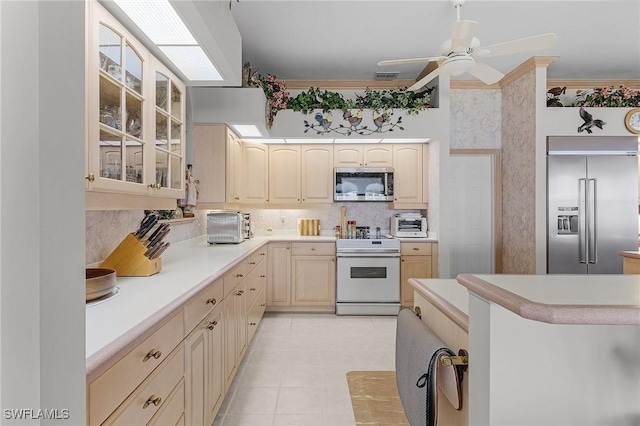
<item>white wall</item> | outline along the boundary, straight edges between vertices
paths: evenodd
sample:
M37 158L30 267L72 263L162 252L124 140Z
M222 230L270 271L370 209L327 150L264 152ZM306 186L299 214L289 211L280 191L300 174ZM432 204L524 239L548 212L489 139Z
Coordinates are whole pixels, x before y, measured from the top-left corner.
M84 192L85 91L84 2L72 1L23 2L1 1L0 6L0 41L2 46L0 66L0 109L2 126L0 130L0 360L0 403L2 424L49 424L54 421L6 420L4 410L21 408L69 410L70 419L55 424L83 424L85 420L84 281Z

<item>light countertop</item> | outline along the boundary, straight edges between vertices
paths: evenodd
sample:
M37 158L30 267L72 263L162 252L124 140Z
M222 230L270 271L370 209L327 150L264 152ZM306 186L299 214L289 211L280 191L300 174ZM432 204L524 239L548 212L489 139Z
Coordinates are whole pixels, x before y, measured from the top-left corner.
M409 283L414 289L414 291L418 293L435 306L462 328L463 330L468 331L468 302L469 294L468 290L457 282L456 279L414 279L409 279Z
M629 258L638 259L640 260L640 251L621 251L617 254L623 257Z
M474 275L462 274L457 277L457 281L471 292L489 301L500 305L524 318L542 322L557 324L619 324L640 325L640 275Z

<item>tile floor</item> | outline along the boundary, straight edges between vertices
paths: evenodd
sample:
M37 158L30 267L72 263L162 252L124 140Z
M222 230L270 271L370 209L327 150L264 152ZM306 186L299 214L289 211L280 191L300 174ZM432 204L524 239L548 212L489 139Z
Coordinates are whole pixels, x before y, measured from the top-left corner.
M336 316L332 314L266 313L247 351L213 426L248 425L262 426L275 425L329 425L334 426L355 425L345 373L354 370L394 370L396 317L376 316Z

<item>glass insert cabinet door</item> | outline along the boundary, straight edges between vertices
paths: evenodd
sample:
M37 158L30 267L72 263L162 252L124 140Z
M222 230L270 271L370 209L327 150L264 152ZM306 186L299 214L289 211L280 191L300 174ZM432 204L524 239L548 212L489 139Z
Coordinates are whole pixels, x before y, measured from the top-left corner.
M87 66L88 78L88 104L87 171L86 178L88 191L143 195L167 198L183 198L185 173L185 85L140 43L100 4L89 1L91 29L88 33L89 58Z

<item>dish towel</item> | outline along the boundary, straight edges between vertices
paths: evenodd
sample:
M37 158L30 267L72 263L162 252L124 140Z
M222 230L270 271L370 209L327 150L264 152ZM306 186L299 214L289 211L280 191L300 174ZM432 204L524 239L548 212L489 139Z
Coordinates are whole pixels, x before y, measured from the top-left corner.
M455 355L414 313L411 309L405 308L398 313L396 336L396 379L401 402L408 420L411 426L433 426L437 424L437 388L453 390L453 396L446 395L448 399L456 409L461 409L458 368L452 366L444 367L440 365L440 357L445 356L451 356Z

